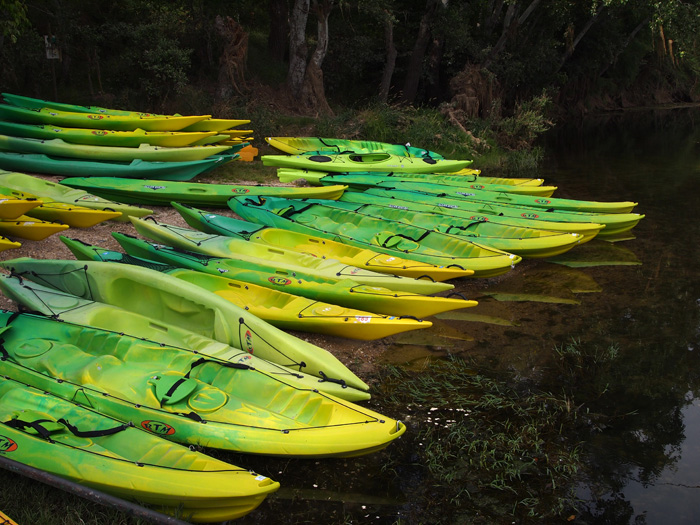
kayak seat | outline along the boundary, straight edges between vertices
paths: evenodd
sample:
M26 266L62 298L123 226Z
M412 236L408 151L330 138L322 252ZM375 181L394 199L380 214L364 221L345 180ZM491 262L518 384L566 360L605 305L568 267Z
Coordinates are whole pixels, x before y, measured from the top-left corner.
M90 385L98 385L103 382L101 379L102 375L112 369L122 366L125 363L113 355L105 355L89 360L91 361L81 368L78 379L81 384Z
M318 216L312 213L305 213L296 217L296 221L301 224L308 225L314 225L319 218Z

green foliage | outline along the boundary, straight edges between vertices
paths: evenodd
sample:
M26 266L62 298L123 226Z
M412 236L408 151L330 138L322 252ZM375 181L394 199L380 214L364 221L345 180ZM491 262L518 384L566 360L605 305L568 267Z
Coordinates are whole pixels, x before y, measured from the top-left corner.
M0 0L0 35L9 39L12 44L16 44L18 36L30 26L27 16L27 8L26 3L22 0Z
M395 368L387 368L382 381L387 402L398 410L407 410L406 420L416 435L414 446L419 461L429 473L426 481L434 506L449 506L469 520L482 515L490 522L507 519L552 519L566 515L575 504L575 487L581 462L575 428L578 424L578 415L566 398L560 398L548 393L513 388L500 380L473 373L460 359L451 359L414 374Z

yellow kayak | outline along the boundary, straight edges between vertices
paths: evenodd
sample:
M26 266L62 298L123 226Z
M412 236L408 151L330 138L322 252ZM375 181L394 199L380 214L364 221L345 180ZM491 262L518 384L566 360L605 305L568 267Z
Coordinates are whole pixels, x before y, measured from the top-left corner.
M12 240L0 235L0 251L4 251L5 250L19 248L21 245L21 243Z
M0 219L14 219L43 203L42 201L34 197L20 198L13 195L5 188L0 187Z
M86 207L72 204L57 202L47 202L29 211L26 215L35 218L45 221L57 222L69 225L70 227L87 228L108 220L120 218L122 214L120 211L104 210Z
M36 241L42 240L54 234L69 228L67 224L45 221L23 215L14 219L0 219L0 235L6 235L12 237L18 237L24 239Z
M210 117L212 115L183 116L121 115L114 115L91 113L82 113L44 108L33 110L5 104L0 104L0 118L7 121L31 124L47 124L65 127L85 128L124 131L132 131L138 129L142 129L146 131L178 131Z
M77 239L72 239L61 236L62 240L78 260L89 260L132 264L158 270L200 287L221 297L279 328L326 334L354 339L373 340L403 332L432 326L432 322L397 316L383 315L322 302L251 283L188 269L176 268L164 264L160 266L150 260L146 260L87 244Z

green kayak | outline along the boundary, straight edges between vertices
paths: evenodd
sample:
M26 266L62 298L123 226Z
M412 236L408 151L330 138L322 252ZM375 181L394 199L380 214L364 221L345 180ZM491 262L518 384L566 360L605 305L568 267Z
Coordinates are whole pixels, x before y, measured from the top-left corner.
M400 190L423 193L464 200L483 205L489 204L528 207L535 213L548 210L586 212L611 214L622 213L629 213L638 203L629 201L611 202L588 201L547 197L541 197L463 188L447 185L416 181L395 181L386 179L376 183L374 187L379 188Z
M82 241L61 236L62 240L78 260L114 262L141 266L157 270L198 286L227 300L275 326L282 329L318 333L363 340L374 340L400 333L432 326L431 322L410 318L376 314L317 301L278 290L220 276L182 268L143 259L126 254L86 244Z
M266 496L279 488L279 484L265 477L172 442L144 430L6 376L0 378L0 449L2 456L17 462L124 499L148 504L167 514L186 516L191 522L210 522L212 516L226 516L226 520L240 517L255 509ZM25 330L33 326L33 317L20 316L8 322L9 312L0 312L0 322L7 322L10 332ZM36 341L30 339L27 345L16 348L21 352ZM44 321L36 317L38 326Z
M114 220L126 222L131 217L143 217L153 214L152 210L109 200L93 195L81 190L72 188L37 177L22 173L0 170L0 185L22 192L32 194L45 201L53 200L60 203L71 204L94 209L121 212L121 216L115 218Z
M143 144L149 144L153 146L170 147L179 147L190 146L217 134L213 132L149 132L139 129L127 131L102 130L83 128L66 128L44 124L26 124L4 121L0 121L0 134L12 136L48 140L56 138L62 139L67 143L101 146L137 147Z
M437 283L450 279L469 276L474 272L470 270L461 270L437 266L422 262L398 257L371 250L356 247L315 236L277 228L272 228L172 202L171 204L189 225L205 233L241 238L269 246L298 251L324 259L334 259L346 264L378 272L435 281L437 281L419 293L434 293L452 289L454 285Z
M329 138L307 137L265 137L265 141L271 146L286 154L298 155L321 152L337 154L350 152L357 153L365 153L380 152L413 157L430 157L434 159L443 159L442 155L425 149L414 147L409 144L395 144L375 141Z
M0 169L23 172L72 177L114 177L184 181L189 181L195 177L233 160L238 155L220 155L201 160L181 162L154 162L137 159L130 162L119 162L93 161L77 159L69 159L38 154L6 152L0 151Z
M315 170L331 172L364 172L368 171L391 172L435 173L448 172L456 172L471 164L471 160L458 160L436 159L429 157L414 157L394 155L387 153L380 152L378 153L366 153L303 155L264 155L260 158L265 166L269 166Z
M88 113L121 116L127 116L135 118L150 117L179 117L182 115L166 115L108 108L97 106L86 106L45 100L7 93L2 93L2 97L6 103L23 108L38 110L45 108L80 113ZM194 132L210 131L217 132L224 131L237 126L250 123L250 120L242 119L218 119L209 117L195 122L181 129L180 131Z
M584 225L597 230L600 237L614 236L629 230L638 224L645 215L636 213L603 213L567 211L555 209L536 209L531 207L485 202L477 202L448 196L396 189L376 188L369 188L363 193L380 196L399 199L403 201L437 207L449 214L467 214L471 217L494 215L510 220L512 218L536 221L543 229L584 233L580 228Z
M0 262L0 266L26 278L84 298L104 302L151 317L166 324L174 324L249 352L295 371L300 371L330 380L344 381L349 385L365 391L368 386L326 350L288 334L212 293L204 293L200 287L160 272L137 266L105 262L90 262L20 258Z
M132 131L138 129L142 129L146 131L179 131L200 121L210 118L212 115L186 116L121 115L113 115L97 113L85 113L46 108L36 109L29 109L7 104L0 104L0 119L13 122L32 124L46 124L54 126L123 131Z
M529 258L542 258L555 256L568 251L583 241L584 236L576 233L547 231L543 229L525 228L495 222L463 218L430 211L415 211L406 206L401 206L394 200L357 192L345 193L342 202L328 201L327 206L347 209L387 221L396 222L417 226L479 242L481 244Z
M256 356L248 352L172 324L167 324L153 318L109 304L86 299L18 277L0 274L0 292L28 311L41 313L55 319L115 332L124 332L131 336L160 342L172 346L192 350L204 355L217 358L234 363L243 363L251 366L298 388L315 389L349 401L362 401L370 399L370 393L343 384L329 381L320 382L318 377L296 371Z
M474 271L473 277L493 277L507 272L522 260L521 256L501 251L464 239L420 227L405 224L393 223L351 211L328 206L320 200L293 201L289 199L237 197L229 200L229 206L241 217L261 224L320 236L357 246L379 249L387 253L423 261L442 266L456 266Z
M403 173L396 174L392 173L366 172L335 174L324 174L315 177L307 171L280 168L278 172L278 177L281 182L294 182L302 179L314 185L328 185L343 184L352 189L363 190L367 188L378 186L380 182L426 182L436 184L442 184L468 190L474 189L495 192L502 192L519 195L531 195L545 197L551 196L557 188L556 186L499 184L490 184L483 181L473 182L462 175L447 174Z
M244 236L234 237L213 234L150 220L134 219L132 223L139 234L158 243L180 249L215 257L230 258L253 264L273 272L282 272L286 274L307 275L311 280L315 277L337 281L343 279L350 279L356 283L380 287L395 291L407 292L417 294L429 294L453 289L452 285L421 279L416 279L378 272L347 264L331 258L318 257L311 254L255 241Z
M481 183L483 184L517 186L542 186L545 179L537 178L513 178L482 176L479 170L465 168L459 172L442 174L414 174L402 173L395 176L406 177L406 176L419 177L454 178L459 180L461 184ZM305 180L312 184L316 184L321 178L331 175L328 172L293 168L277 168L277 176L281 182L290 182L300 180ZM351 173L357 175L391 176L393 173L364 171ZM332 175L352 175L347 172L337 172Z
M384 448L406 431L403 424L360 406L314 390L296 388L248 365L232 363L179 348L122 334L54 320L41 316L7 312L0 315L3 338L4 359L0 361L0 373L60 397L85 405L102 414L134 425L175 442L253 454L294 457L356 456Z
M328 199L337 200L346 188L344 186L310 187L276 186L263 186L199 183L172 181L123 179L108 177L71 177L62 180L61 184L86 191L110 199L116 200L120 202L167 206L172 201L198 206L213 207L226 207L227 200L233 195L264 195L298 199L309 198Z
M5 135L0 135L0 150L13 152L42 154L50 156L98 161L113 161L130 162L137 159L149 161L170 162L177 162L201 160L214 155L221 154L230 150L230 146L224 145L176 147L176 148L153 146L149 144L142 144L136 147L100 146L85 144L74 144L66 142L60 138L48 139L41 139L17 137Z
M134 237L114 232L113 235L127 253L133 256L164 263L284 291L291 294L341 306L381 314L421 318L452 310L475 306L477 302L462 299L430 296L406 292L399 292L385 288L360 284L350 279L324 277L300 271L291 272L279 269L272 265L224 257L215 257L140 240Z

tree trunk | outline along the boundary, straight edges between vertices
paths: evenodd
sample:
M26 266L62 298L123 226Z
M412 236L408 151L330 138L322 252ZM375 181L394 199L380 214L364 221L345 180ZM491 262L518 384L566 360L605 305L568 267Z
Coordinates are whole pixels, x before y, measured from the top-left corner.
M270 24L270 32L268 38L268 49L272 57L279 62L283 62L287 52L289 40L289 9L288 0L270 0L269 6Z
M607 63L601 70L598 75L600 76L604 75L607 71L617 60L620 55L630 44L634 39L638 33L640 31L649 24L651 18L647 17L640 22L628 36L625 41L617 50L612 60Z
M495 26L496 21L499 17L503 7L504 1L502 0L489 0L486 10L487 12L484 23L484 33L486 37L490 36Z
M494 46L482 65L486 70L498 57L505 47L506 43L514 34L518 27L522 26L527 19L542 0L533 0L525 10L522 15L515 20L517 8L519 7L517 2L510 4L505 17L503 29L500 38Z
M414 101L417 94L419 82L423 69L423 61L430 37L430 29L441 0L427 0L426 7L419 26L418 33L413 49L406 77L404 84L402 97L403 101L410 104Z
M599 17L605 6L601 5L576 36L571 43L567 48L565 53L560 62L557 72L559 71L573 54L577 46L593 25L599 18Z
M328 19L333 6L334 0L313 0L314 7L317 17L317 45L306 68L303 87L302 88L302 94L305 105L308 109L328 115L332 115L333 113L326 99L323 80L322 63L327 53L329 40L328 23Z
M306 27L309 11L310 0L295 0L290 21L289 52L289 66L287 78L287 85L293 97L298 98L301 94L306 70L307 58L306 31Z
M238 23L230 17L223 18L217 15L215 22L215 26L224 44L223 52L220 58L218 85L218 94L220 99L224 100L228 98L236 91L241 96L247 88L246 75L246 67L248 44L248 35Z
M382 103L387 101L395 66L397 55L397 51L394 43L393 34L393 19L390 13L385 10L384 29L386 52L386 58L379 90L379 99Z

